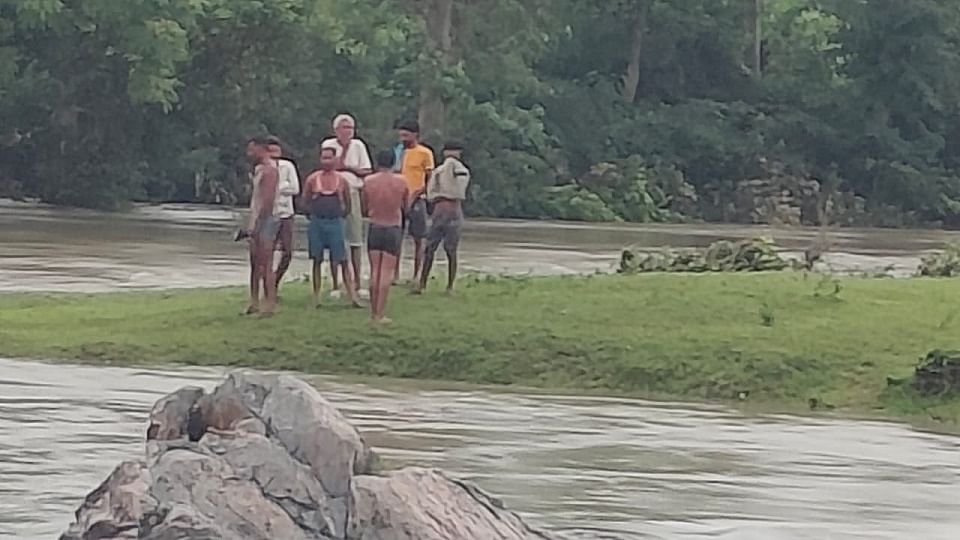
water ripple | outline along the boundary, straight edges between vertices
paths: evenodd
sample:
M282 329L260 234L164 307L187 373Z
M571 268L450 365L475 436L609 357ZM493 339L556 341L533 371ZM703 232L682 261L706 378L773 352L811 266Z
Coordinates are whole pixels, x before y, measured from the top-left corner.
M915 431L891 423L795 418L787 416L743 417L722 408L673 405L609 398L522 395L468 390L425 389L416 383L350 384L327 378L314 379L325 395L356 423L389 465L436 466L478 483L535 522L574 539L814 540L956 539L960 522L960 439ZM55 537L66 525L83 496L108 474L116 463L141 453L146 411L158 396L187 384L211 386L221 374L215 370L142 370L0 360L0 538L26 540Z

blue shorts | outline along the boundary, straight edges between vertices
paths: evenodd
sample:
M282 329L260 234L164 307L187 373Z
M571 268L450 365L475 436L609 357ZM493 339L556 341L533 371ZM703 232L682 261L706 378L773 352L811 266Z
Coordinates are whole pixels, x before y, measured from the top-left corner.
M316 261L324 261L324 251L329 251L329 261L336 263L346 262L347 256L344 228L344 222L343 218L331 219L314 219L310 220L308 228L308 242L310 258Z

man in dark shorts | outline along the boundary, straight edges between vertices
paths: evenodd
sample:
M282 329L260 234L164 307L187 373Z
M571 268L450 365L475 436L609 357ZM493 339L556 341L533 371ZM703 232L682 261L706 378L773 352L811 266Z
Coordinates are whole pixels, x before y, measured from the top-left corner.
M409 199L409 190L405 178L392 171L395 159L394 152L387 150L377 155L375 173L367 177L361 195L363 214L370 222L367 244L371 270L370 285L370 297L371 319L372 323L387 323L391 322L385 316L385 308L390 289L398 267L403 235L402 231L403 213Z
M275 214L280 220L279 229L276 240L276 249L282 253L275 272L276 286L279 292L280 284L292 261L294 249L294 228L295 212L293 199L301 193L300 181L296 165L293 161L283 156L282 143L279 138L272 136L268 138L270 155L275 161L279 177L279 182L275 205Z
M308 240L309 252L312 263L312 293L315 307L320 307L321 272L325 251L328 255L332 277L339 269L345 285L348 298L353 306L360 308L349 267L344 227L344 217L350 213L351 205L348 182L337 170L337 154L334 148L321 148L320 153L321 169L311 174L305 183L304 196L310 211L310 221L308 229Z
M273 266L273 254L281 220L275 215L275 205L279 182L279 174L269 150L269 141L264 138L255 138L248 142L246 153L248 159L254 167L252 182L253 191L251 199L249 224L246 233L250 248L251 271L250 276L250 302L246 314L260 313L262 317L273 315L276 304L276 284ZM261 305L261 284L263 293L263 305Z
M423 266L418 287L415 292L422 293L426 288L438 248L442 242L448 261L448 277L447 292L452 293L458 269L458 250L464 219L462 204L465 199L470 180L470 170L462 163L463 144L451 141L446 144L443 150L444 161L431 175L426 188L426 199L433 204L432 222L427 234Z
M414 246L414 266L413 283L418 280L422 267L423 241L426 236L428 219L425 198L424 200L426 182L434 167L433 151L419 142L420 129L419 124L413 121L399 123L397 130L400 142L399 149L399 162L395 162L394 169L400 172L405 179L409 192L405 217L406 230L413 240ZM399 281L399 263L395 278Z

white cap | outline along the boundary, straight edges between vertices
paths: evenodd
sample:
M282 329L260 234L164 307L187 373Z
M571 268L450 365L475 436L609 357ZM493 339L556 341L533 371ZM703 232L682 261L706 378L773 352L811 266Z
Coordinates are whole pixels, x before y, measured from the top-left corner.
M349 124L351 127L355 127L356 125L355 119L349 114L340 114L335 117L333 121L333 128L335 129L345 122Z

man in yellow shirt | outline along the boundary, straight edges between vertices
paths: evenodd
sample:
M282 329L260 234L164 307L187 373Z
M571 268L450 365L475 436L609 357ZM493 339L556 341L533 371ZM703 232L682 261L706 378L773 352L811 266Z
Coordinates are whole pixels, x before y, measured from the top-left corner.
M425 196L426 183L434 167L433 151L419 142L420 127L416 121L401 122L397 127L400 143L398 149L402 157L398 160L399 171L406 180L410 196L405 215L405 226L415 245L413 283L418 282L423 262L423 241L427 234L427 208ZM400 265L398 259L396 279L398 282Z

